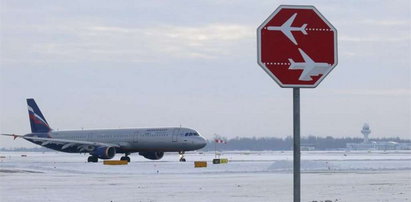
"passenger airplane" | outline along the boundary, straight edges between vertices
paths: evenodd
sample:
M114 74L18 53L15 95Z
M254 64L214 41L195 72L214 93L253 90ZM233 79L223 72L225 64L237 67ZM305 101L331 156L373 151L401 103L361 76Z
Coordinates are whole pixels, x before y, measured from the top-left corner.
M298 80L306 81L310 81L312 80L311 76L318 76L319 74L323 74L323 75L329 71L331 66L331 64L325 63L317 63L312 60L301 48L298 49L303 58L305 62L301 62L297 63L293 61L295 60L289 59L290 63L289 69L295 70L302 69L303 71L300 76Z
M179 152L180 156L180 161L185 161L184 152L196 150L203 148L207 143L205 138L200 135L197 131L189 128L174 127L166 128L150 128L128 129L111 129L89 130L57 131L53 131L49 126L45 118L38 107L34 99L27 99L28 109L31 128L31 133L25 135L5 134L1 134L17 138L22 138L34 143L54 150L71 153L89 153L88 162L96 162L100 159L112 159L116 153L122 153L126 154L120 159L130 161L129 154L137 152L142 156L148 159L155 160L161 159L165 152Z
M268 26L267 29L268 30L280 31L292 41L296 46L297 44L297 42L293 35L291 31L299 31L303 33L305 35L307 35L307 33L305 29L307 25L308 24L304 24L300 27L291 27L292 24L297 15L297 13L296 13L290 17L283 25L279 26Z

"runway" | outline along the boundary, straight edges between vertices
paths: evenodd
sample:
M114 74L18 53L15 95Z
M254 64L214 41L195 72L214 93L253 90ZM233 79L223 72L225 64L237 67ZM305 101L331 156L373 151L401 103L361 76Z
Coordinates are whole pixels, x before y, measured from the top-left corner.
M226 152L221 156L230 160L228 164L212 165L211 160L214 156L213 152L199 153L190 153L186 154L187 162L178 162L178 154L167 154L161 161L153 161L147 160L137 154L131 155L132 161L129 165L115 166L108 166L101 163L86 163L86 155L49 152L43 153L2 152L0 160L0 201L225 201L292 201L292 152L249 152ZM373 152L302 152L302 201L411 201L411 196L411 151ZM208 168L194 168L193 160L208 160ZM22 153L28 157L21 157Z

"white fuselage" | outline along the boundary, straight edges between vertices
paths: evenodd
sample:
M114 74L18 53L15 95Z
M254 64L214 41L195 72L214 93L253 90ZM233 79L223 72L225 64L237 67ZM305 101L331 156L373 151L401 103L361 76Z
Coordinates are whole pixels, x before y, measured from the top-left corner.
M104 129L90 130L56 131L49 132L48 134L50 138L63 139L67 140L80 141L95 142L120 145L120 149L118 153L131 152L154 151L170 152L189 151L200 149L204 147L207 142L205 138L199 135L197 131L188 128L174 127L169 128L146 128L124 129ZM42 146L51 147L53 146L43 142ZM80 152L82 151L70 150L65 152ZM29 136L37 136L34 132Z

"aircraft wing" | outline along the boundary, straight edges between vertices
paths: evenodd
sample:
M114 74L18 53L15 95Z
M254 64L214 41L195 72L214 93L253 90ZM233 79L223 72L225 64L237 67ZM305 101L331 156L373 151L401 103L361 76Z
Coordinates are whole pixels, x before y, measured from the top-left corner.
M308 67L304 68L302 73L301 74L299 78L299 80L306 81L310 81L312 80L311 75L312 77L312 67L308 68L306 68Z
M302 56L304 61L309 64L313 64L315 63L302 49L298 48L299 51Z
M281 26L287 27L291 27L293 22L297 15L297 13L295 13Z
M65 139L51 138L33 137L21 135L11 134L2 134L0 135L11 136L15 138L13 139L20 138L36 141L42 142L41 146L44 146L48 144L55 144L62 145L61 149L65 149L69 147L77 147L81 153L81 151L87 152L93 150L94 148L102 146L103 147L114 147L119 148L120 146L116 144L105 143L95 142L85 141L71 140Z
M296 13L288 19L281 27L282 28L281 30L285 36L286 35L294 44L297 44L297 42L292 33L291 32L291 27L293 22L297 15L297 13Z
M299 80L308 81L312 80L311 76L317 76L321 74L325 74L330 70L329 66L309 66L305 68L304 69L300 76Z

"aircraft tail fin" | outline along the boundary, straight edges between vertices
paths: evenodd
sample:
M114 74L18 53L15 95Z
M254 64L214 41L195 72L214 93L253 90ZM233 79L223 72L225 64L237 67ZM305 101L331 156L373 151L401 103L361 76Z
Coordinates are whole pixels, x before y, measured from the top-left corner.
M27 101L29 116L31 128L32 133L46 133L51 131L51 129L48 124L45 118L41 112L34 99L30 98L26 100Z

